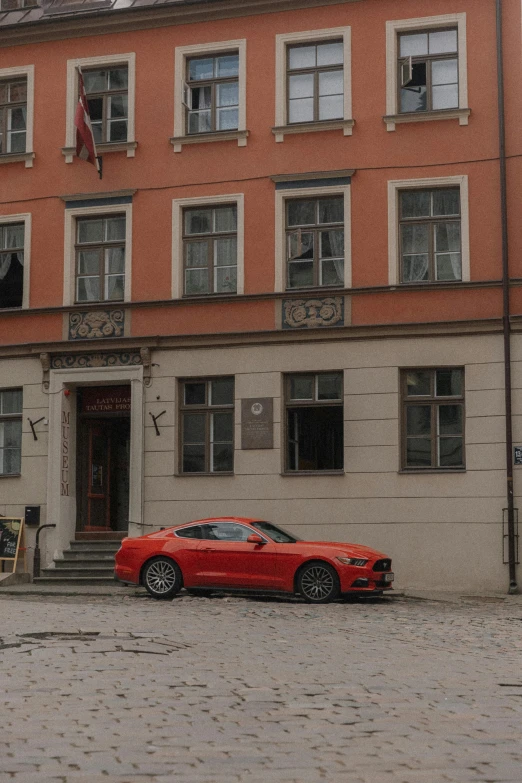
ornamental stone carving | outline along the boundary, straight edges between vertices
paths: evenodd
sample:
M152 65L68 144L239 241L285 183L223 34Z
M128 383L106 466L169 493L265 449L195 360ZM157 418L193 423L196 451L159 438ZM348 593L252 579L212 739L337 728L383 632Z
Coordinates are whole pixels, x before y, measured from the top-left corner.
M323 327L344 325L344 297L328 297L320 299L283 300L283 328L286 329Z
M124 326L125 314L124 310L93 310L85 312L74 312L69 315L69 340L87 339L108 338L115 338L123 336L124 332Z
M140 352L134 351L130 352L98 353L74 355L57 355L52 357L51 364L51 368L55 370L68 369L122 366L133 366L142 364Z

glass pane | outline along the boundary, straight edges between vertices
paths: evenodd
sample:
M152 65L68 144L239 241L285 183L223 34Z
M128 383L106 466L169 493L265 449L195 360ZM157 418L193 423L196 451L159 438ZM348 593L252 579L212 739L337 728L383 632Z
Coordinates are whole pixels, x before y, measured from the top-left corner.
M123 142L127 140L127 121L118 120L120 121L114 121L109 123L109 128L108 141L113 142Z
M185 473L201 473L205 472L205 446L203 445L189 445L183 447L183 460L182 471Z
M433 216L450 215L460 215L460 190L456 189L447 190L439 189L433 191Z
M343 54L343 44L340 40L339 42L331 42L317 45L317 65L322 66L338 64L343 64L344 59Z
M18 102L27 101L27 82L20 82L18 83L14 83L10 85L9 94L9 101L13 103ZM1 98L0 96L0 102L3 102ZM5 94L4 99L5 101Z
M82 278L78 278L77 283L77 299L79 302L84 301L99 301L100 298L99 277L84 277Z
M210 233L212 230L212 209L187 209L185 212L185 234L199 234Z
M236 130L238 127L238 109L217 109L217 125L216 130Z
M206 58L202 59L193 59L189 60L189 81L198 80L205 80L213 78L214 62L213 58Z
M313 98L308 98L289 101L289 110L288 123L314 122L314 103Z
M403 57L423 55L428 54L428 35L425 33L412 33L414 34L400 35L400 56Z
M209 404L214 406L221 405L232 405L234 402L234 378L223 378L211 381L210 386L210 399Z
M117 248L109 248L105 250L105 270L107 274L122 273L125 271L125 252L124 248L119 247Z
M22 413L22 404L23 394L21 389L19 390L7 390L0 393L0 414L7 414Z
M429 226L426 224L401 224L401 245L403 255L417 254L423 254L428 252L429 246Z
M85 91L87 93L101 92L107 89L107 77L108 75L106 70L95 70L91 71L84 71L83 76Z
M186 252L185 254L187 267L207 267L208 263L208 241L202 241L200 242L188 242L185 244Z
M460 223L451 222L453 223L443 223L435 225L435 248L436 252L460 252L461 243L460 228Z
M322 97L319 98L319 120L338 119L343 118L344 114L344 98L342 94L342 95Z
M24 224L19 225L7 225L4 227L2 247L6 249L13 248L24 248Z
M100 250L93 250L91 251L80 251L78 257L78 274L82 275L86 274L97 275L100 273Z
M0 474L5 475L10 475L19 474L21 471L21 452L20 448L14 449L0 448Z
M407 436L431 436L431 406L412 405L408 405L406 410L407 418Z
M214 211L214 224L215 222L214 230L217 232L226 232L235 231L237 228L237 206L226 206L217 208Z
M340 373L326 375L320 374L317 381L318 387L318 400L340 400L342 397L342 374Z
M297 231L288 235L288 255L289 259L312 259L314 255L314 234L310 232Z
M205 443L205 430L206 414L183 414L183 442L185 443L192 444Z
M127 117L127 110L128 106L127 95L123 95L119 96L113 96L109 98L108 116L111 118L123 118Z
M208 111L196 112L189 112L189 127L188 132L191 134L210 132L212 130L211 119L211 113L209 109Z
M458 81L458 59L453 59L451 60L446 60L434 61L432 64L432 85L441 85L456 84Z
M462 279L462 266L460 253L449 253L445 254L437 254L435 258L436 270L436 279L439 281L457 281Z
M218 266L234 266L237 262L237 240L235 236L230 238L218 239L214 241L214 263Z
M212 104L212 89L210 85L202 87L192 88L192 109L194 110L209 109Z
M401 112L410 112L425 111L427 108L427 68L426 63L413 63L412 70L412 78L408 85L401 89Z
M458 85L444 85L442 86L434 86L432 92L433 109L445 109L458 107L459 103L458 89Z
M319 214L318 221L320 224L335 223L344 223L344 200L341 196L340 198L320 199L318 203L319 207Z
M407 452L406 457L406 463L407 467L431 467L431 440L428 438L407 438L406 447Z
M463 372L459 369L449 369L447 370L437 370L436 375L436 396L462 396L463 392Z
M289 98L292 99L313 97L314 93L314 78L313 74L299 74L290 76L289 81Z
M462 415L463 412L462 405L440 405L438 409L439 417L439 435L462 435L463 428Z
M328 71L319 73L319 96L332 95L336 95L343 94L343 70L337 71Z
M9 129L15 131L21 131L26 130L26 117L27 111L25 107L17 107L9 110L8 115Z
M7 449L19 449L21 445L21 437L22 425L21 421L5 421L3 424L3 441L2 445Z
M101 98L88 99L88 104L91 122L92 123L103 120L103 99Z
M106 278L106 299L114 301L118 300L123 300L124 296L124 275L112 275L107 277Z
M426 217L430 216L431 210L430 191L420 191L413 190L400 192L401 218L408 218Z
M458 47L457 38L457 30L451 30L447 31L438 31L429 33L429 54L437 54L449 52L456 52Z
M209 293L209 280L208 269L187 269L185 273L185 294L205 294Z
M439 463L440 467L446 467L463 466L463 441L462 437L442 437L439 441Z
M295 400L314 400L314 375L309 375L307 376L291 376L290 381L290 399Z
M315 206L316 202L314 201L293 200L288 202L287 213L287 226L311 225L315 224L316 218Z
M313 262L293 262L289 264L288 273L289 278L288 283L288 288L310 287L314 285Z
M217 85L217 107L232 106L237 106L239 101L238 86L238 82L233 82Z
M219 77L226 77L237 76L239 71L239 54L228 54L216 58L215 62L216 76Z
M128 71L127 66L123 68L111 69L109 73L109 87L111 90L126 89L128 85Z
M26 133L24 132L22 133L14 133L10 135L9 151L13 153L21 152L25 152L26 148Z
M215 443L212 447L212 472L233 472L233 444L222 444L216 445ZM245 535L248 535L248 531L243 532L243 541Z
M311 68L316 66L316 47L312 45L313 46L303 46L289 47L289 69Z
M125 217L115 217L105 219L105 225L106 241L118 241L125 240L125 228L126 222Z
M429 265L428 254L423 255L415 255L403 256L402 261L402 282L406 283L411 282L420 282L429 280Z
M190 383L184 383L184 405L204 405L206 401L205 394L206 386L205 382L200 382Z
M96 220L78 220L78 243L103 242L103 219L98 219Z
M4 82L0 82L0 104L4 104L8 102L8 97L9 87L8 83Z
M344 258L344 231L341 230L320 231L320 258Z
M101 122L99 123L91 123L93 134L94 139L96 144L101 143L102 143L102 127Z
M233 442L233 413L226 413L213 413L211 419L212 423L211 438L213 442Z
M230 267L218 267L215 271L215 293L237 293L237 266L232 266Z
M431 396L431 373L428 371L408 371L406 380L407 388L407 396Z
M321 276L320 285L327 286L340 286L344 285L344 260L338 259L340 260L323 260L321 263Z

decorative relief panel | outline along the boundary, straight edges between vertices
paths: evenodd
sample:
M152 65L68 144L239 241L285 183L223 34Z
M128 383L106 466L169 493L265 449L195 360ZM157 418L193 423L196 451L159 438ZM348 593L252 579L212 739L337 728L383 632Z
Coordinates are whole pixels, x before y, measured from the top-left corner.
M283 329L324 327L344 325L344 297L328 297L320 299L283 300Z
M139 352L126 352L124 353L103 353L72 355L61 355L53 356L51 360L51 369L87 368L121 366L133 366L142 364L142 359Z
M86 339L109 338L122 337L124 334L124 328L125 314L124 310L102 310L96 311L93 310L85 312L72 312L69 316L69 340Z

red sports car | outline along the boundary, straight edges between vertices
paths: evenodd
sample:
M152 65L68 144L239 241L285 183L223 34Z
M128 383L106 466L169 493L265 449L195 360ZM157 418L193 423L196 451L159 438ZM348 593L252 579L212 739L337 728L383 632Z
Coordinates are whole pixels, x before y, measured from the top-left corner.
M183 587L194 594L210 593L216 590L232 590L297 594L310 603L327 603L342 594L377 595L392 588L391 558L365 546L343 543L304 541L273 524L264 520L234 517L222 517L205 519L173 527L140 537L124 539L116 555L115 578L123 583L143 585L155 599L172 598Z

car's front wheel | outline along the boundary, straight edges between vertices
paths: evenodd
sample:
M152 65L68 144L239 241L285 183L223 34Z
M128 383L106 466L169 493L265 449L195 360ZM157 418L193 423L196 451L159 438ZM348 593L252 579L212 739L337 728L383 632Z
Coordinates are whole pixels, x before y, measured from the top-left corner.
M306 564L300 571L297 578L297 590L305 601L309 603L327 603L333 601L338 597L340 592L339 579L337 573L334 568L327 563L318 561Z
M173 561L166 557L159 556L149 561L144 568L142 579L143 584L151 596L157 599L168 599L176 595L180 590L183 584L182 574L178 565Z

